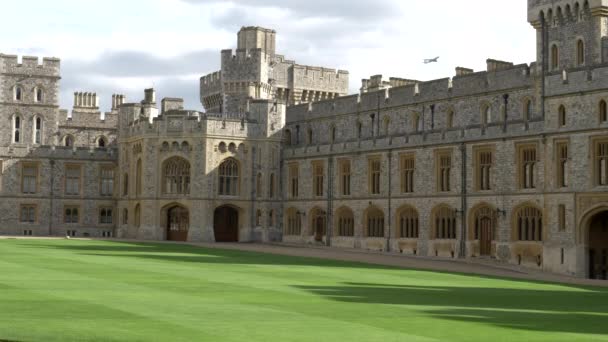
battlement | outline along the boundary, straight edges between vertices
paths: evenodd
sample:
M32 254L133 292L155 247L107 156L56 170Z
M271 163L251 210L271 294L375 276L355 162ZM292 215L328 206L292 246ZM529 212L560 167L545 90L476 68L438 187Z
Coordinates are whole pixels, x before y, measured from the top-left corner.
M572 18L578 18L585 13L594 16L608 16L608 0L528 0L528 22L538 29L541 27L543 17L550 23L555 19L559 19L567 17Z
M39 57L29 56L23 56L20 64L18 55L10 55L0 54L0 72L4 73L36 75L41 76L51 76L60 77L60 59L56 58L47 57L43 57L41 61Z
M361 93L372 92L384 89L389 89L389 88L405 86L415 84L420 82L415 80L391 77L388 81L384 81L382 75L375 75L367 79L363 79L362 82Z
M245 62L253 60L257 61L261 59L263 53L262 49L256 48L251 49L240 49L234 50L230 49L222 50L221 54L222 56L222 66L226 62Z
M423 103L439 102L455 97L476 95L522 88L531 87L533 83L530 72L530 67L526 64L508 66L508 62L504 62L497 67L492 66L492 71L486 71L474 73L462 74L451 79L446 78L422 82L409 82L405 85L363 93L356 95L288 107L287 114L287 122L294 122L366 111L373 111L382 108Z

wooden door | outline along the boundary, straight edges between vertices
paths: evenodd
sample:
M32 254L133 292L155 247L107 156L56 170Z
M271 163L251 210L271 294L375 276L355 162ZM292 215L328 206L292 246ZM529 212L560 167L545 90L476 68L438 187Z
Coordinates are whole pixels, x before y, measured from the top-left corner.
M480 255L485 256L490 256L492 249L492 233L493 229L492 224L492 220L487 217L481 219L480 224Z
M214 228L215 238L216 242L239 242L238 231L238 212L236 209L229 207L221 207L216 210L214 216Z
M189 226L189 214L187 210L181 207L175 207L168 210L167 225L167 240L172 241L181 241L185 242L188 238Z
M323 237L325 233L324 220L322 217L319 217L315 219L315 241L319 242L323 242Z

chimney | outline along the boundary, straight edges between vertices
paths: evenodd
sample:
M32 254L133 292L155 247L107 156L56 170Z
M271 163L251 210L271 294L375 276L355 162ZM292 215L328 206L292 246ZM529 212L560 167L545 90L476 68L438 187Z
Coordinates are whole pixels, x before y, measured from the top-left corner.
M149 104L156 103L156 94L154 89L152 88L148 88L150 89L145 89L145 98L144 102Z

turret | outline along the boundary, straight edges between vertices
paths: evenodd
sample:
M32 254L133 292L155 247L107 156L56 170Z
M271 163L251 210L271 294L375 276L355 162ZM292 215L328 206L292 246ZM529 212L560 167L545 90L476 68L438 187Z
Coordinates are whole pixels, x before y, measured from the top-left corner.
M266 54L274 57L276 50L276 31L259 27L242 27L238 34L238 50L242 50L261 49Z

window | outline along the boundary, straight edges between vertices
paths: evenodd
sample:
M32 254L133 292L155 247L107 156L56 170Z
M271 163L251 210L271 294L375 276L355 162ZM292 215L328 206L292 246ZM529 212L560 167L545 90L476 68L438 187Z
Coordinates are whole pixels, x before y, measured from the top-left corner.
M399 237L406 239L415 239L419 237L419 219L417 211L413 208L409 207L405 207L399 211L398 223L399 227Z
M81 173L81 166L66 166L65 189L66 195L80 195Z
M31 224L36 223L36 206L32 205L22 205L20 208L20 222L23 223L29 223Z
M558 110L558 122L559 127L563 127L566 126L566 110L564 106L562 105L561 104Z
M400 157L401 180L401 193L414 193L414 184L415 162L415 157L412 155L404 155Z
M77 207L66 207L64 210L64 223L69 224L75 224L79 223L79 208Z
M261 173L258 173L257 177L256 178L256 187L257 193L256 191L257 198L262 198L263 196L262 179L263 177Z
M228 196L238 196L239 192L239 168L238 163L235 159L229 158L222 163L219 168L219 195Z
M336 139L336 129L335 125L332 125L331 128L331 134L330 132L331 138L331 143L335 143Z
M559 231L566 231L566 206L562 204L561 203L558 207L558 221Z
M456 211L451 208L446 206L442 206L435 210L434 217L434 239L456 239Z
M351 164L350 160L341 160L339 165L340 169L340 189L343 196L351 196Z
M530 99L526 99L524 102L524 113L523 117L524 121L528 121L531 119L532 115L532 102Z
M367 228L366 226L367 237L373 237L380 238L384 237L384 213L376 208L371 208L367 210Z
M362 124L359 120L357 123L357 137L358 139L362 138Z
M22 168L22 192L25 194L34 194L37 192L38 178L38 166L31 164L24 164Z
M113 222L113 209L109 208L103 208L100 210L99 223L102 224L112 224Z
M190 163L185 159L178 157L174 157L164 162L163 173L163 194L168 195L186 195L190 194Z
M557 70L559 67L559 50L557 45L555 43L551 48L551 69L553 70Z
M525 207L517 210L517 240L522 241L542 241L542 213L539 209L532 207Z
M478 191L484 191L491 190L491 172L493 164L493 154L491 150L478 150L475 157L476 169L476 187Z
M390 117L386 116L385 116L383 120L383 132L385 136L388 136L390 132L390 124L391 122Z
M124 207L122 217L122 221L123 225L128 225L128 210L129 209L125 208Z
M596 184L602 186L608 185L608 141L604 140L605 141L597 141L595 144L595 152L594 150L595 158L595 162Z
M269 176L269 198L272 199L275 197L275 175L274 173Z
M569 160L568 149L568 144L565 142L560 142L556 144L557 176L557 187L562 188L568 187L568 164Z
M600 123L606 123L608 120L608 109L607 104L605 100L601 100L599 106L599 117Z
M308 128L307 133L307 142L309 145L313 144L313 132L311 128Z
M422 132L423 130L423 121L420 115L421 114L415 113L413 115L413 128L414 132Z
M123 196L128 196L129 192L129 178L128 174L124 174L123 177Z
M100 137L97 142L97 147L101 148L105 148L107 144L107 142L105 138L104 137Z
M448 111L446 119L446 128L448 129L452 129L454 126L454 112L455 111L451 110L449 111Z
M21 141L21 128L22 122L21 117L17 115L13 117L13 143L20 143Z
M34 93L35 101L39 103L44 101L44 93L42 89L37 87L36 89L35 87Z
M536 146L519 146L519 158L518 156L519 163L519 178L520 188L525 189L533 189L537 186L535 184L535 180L537 157Z
M338 224L337 223L338 229L337 235L340 237L354 237L354 215L352 211L348 208L342 208L338 210L337 218Z
M274 210L270 210L268 216L268 226L270 227L274 227L275 225L275 219Z
M314 162L313 165L313 180L314 196L319 197L323 196L324 192L324 170L323 163L321 162Z
M262 212L261 210L257 210L256 213L256 226L259 227L263 224L261 222L262 220Z
M289 172L290 192L290 196L293 198L297 198L299 195L299 169L298 164L291 164L289 167Z
M74 145L74 138L72 136L68 135L64 137L64 145L67 147L73 147Z
M103 196L112 196L114 193L114 167L104 167L101 169L100 186L100 194Z
M451 191L451 168L452 164L451 157L451 152L440 152L436 154L437 189L440 192L447 192Z
M583 66L585 63L585 49L583 40L578 40L577 43L577 66Z
M23 99L23 92L21 87L19 86L15 86L14 91L14 100L17 101L22 101Z
M371 195L377 195L381 193L380 183L381 175L381 162L380 158L369 159L369 190Z
M33 143L39 145L42 143L42 120L39 116L35 116L33 120L33 128L34 126L33 135Z
M290 130L285 130L284 135L284 144L287 146L291 146L292 144L292 135Z
M294 209L295 208L291 208L287 210L287 223L285 233L285 235L290 236L300 236L301 234L301 214Z
M482 117L481 121L482 125L489 125L492 121L492 113L491 106L488 104L482 106Z
M137 204L135 208L135 214L134 212L135 220L135 227L140 228L141 224L141 208L140 204Z
M136 167L136 194L137 196L141 196L143 187L143 178L142 161L140 158L137 162Z

